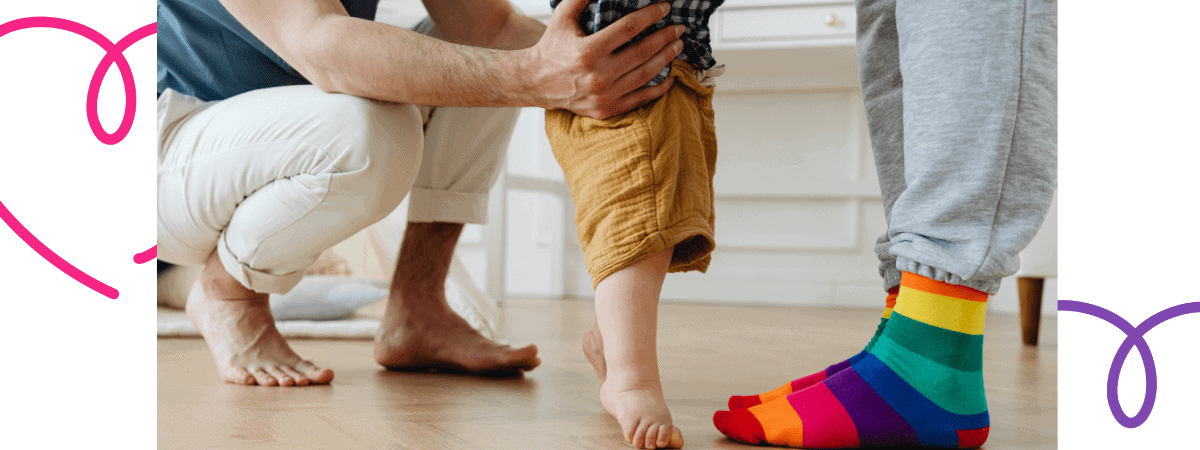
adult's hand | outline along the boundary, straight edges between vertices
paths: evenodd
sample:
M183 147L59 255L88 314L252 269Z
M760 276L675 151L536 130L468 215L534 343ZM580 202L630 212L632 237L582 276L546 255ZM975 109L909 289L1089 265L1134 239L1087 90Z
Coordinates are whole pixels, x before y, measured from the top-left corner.
M673 83L671 79L657 86L643 87L650 81L682 51L683 44L678 38L686 31L683 25L669 26L618 51L625 43L670 13L670 3L653 4L626 16L592 35L585 35L577 22L587 5L587 0L563 0L556 8L540 41L532 48L525 50L527 58L526 73L530 74L531 97L539 100L537 106L549 109L563 109L597 119L605 119L628 111L657 98L667 91Z

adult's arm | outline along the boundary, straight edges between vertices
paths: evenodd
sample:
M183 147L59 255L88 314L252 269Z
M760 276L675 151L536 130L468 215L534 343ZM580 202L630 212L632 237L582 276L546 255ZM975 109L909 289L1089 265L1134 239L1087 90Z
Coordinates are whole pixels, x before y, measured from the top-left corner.
M642 87L681 50L681 27L668 27L619 51L615 50L667 14L666 3L651 5L588 37L580 30L576 20L586 6L586 0L565 0L555 11L546 30L533 42L537 30L527 20L518 18L504 0L426 0L433 20L452 42L438 40L399 27L350 17L338 0L220 0L238 21L316 86L327 92L337 92L387 101L442 106L542 107L548 109L563 109L600 119L624 112L661 95L671 84Z

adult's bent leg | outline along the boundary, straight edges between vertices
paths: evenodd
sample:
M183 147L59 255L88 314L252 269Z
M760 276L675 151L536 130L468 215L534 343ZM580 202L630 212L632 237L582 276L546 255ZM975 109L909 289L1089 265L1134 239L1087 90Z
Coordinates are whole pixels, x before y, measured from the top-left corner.
M206 265L188 297L188 315L210 346L222 378L231 383L274 385L328 383L334 373L301 359L292 351L273 324L266 293L284 293L293 287L320 252L386 215L397 206L415 179L422 140L420 115L414 106L381 103L345 95L327 94L309 86L259 90L205 106L162 130L159 171L159 256L170 262Z

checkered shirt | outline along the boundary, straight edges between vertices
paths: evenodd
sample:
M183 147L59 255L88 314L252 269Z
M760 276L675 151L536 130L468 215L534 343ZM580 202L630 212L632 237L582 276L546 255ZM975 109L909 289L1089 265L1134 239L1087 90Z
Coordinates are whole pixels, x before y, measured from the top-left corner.
M636 36L629 42L634 42L669 25L681 24L688 27L687 31L681 38L684 48L677 58L689 63L698 70L706 70L717 64L712 56L710 42L709 19L715 9L722 4L724 0L670 0L672 8L669 14L663 19ZM592 34L615 22L626 15L657 2L659 0L590 0L587 9L580 18L579 22L585 33ZM647 86L657 85L664 82L670 71L669 63ZM556 7L562 0L551 0L551 8Z

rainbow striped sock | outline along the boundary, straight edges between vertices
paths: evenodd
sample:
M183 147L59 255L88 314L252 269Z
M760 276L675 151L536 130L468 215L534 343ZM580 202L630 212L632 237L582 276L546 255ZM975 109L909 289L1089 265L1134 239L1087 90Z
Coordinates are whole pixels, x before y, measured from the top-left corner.
M989 423L982 377L982 344L987 295L977 290L936 281L907 272L902 277L898 303L886 329L869 352L857 362L819 383L758 406L730 411L718 411L714 416L714 425L725 435L742 442L809 448L849 448L879 446L919 446L973 448L981 446L987 439Z
M751 407L777 399L820 382L849 367L863 358L873 347L878 339L883 333L895 306L899 290L899 286L890 289L886 301L886 306L882 313L882 318L873 336L865 348L857 354L846 360L832 365L821 371L796 379L773 390L755 395L745 396L733 395L728 400L728 406L730 410Z

